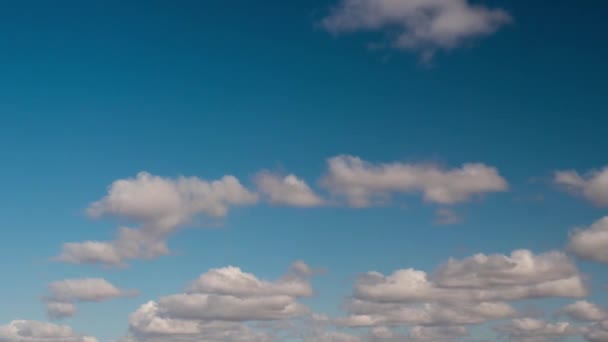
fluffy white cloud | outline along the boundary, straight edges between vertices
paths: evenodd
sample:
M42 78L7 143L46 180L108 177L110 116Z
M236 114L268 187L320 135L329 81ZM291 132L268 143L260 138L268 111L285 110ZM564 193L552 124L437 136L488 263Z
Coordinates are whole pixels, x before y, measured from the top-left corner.
M115 241L88 241L80 243L64 243L62 254L55 259L70 263L96 263L113 266L121 266L129 259L149 259L170 253L165 243L168 237L199 214L203 214L213 217L222 217L227 214L229 206L254 204L259 197L248 190L233 176L225 176L219 180L207 181L194 177L180 177L176 179L165 178L141 172L134 178L117 180L109 187L107 196L91 204L87 211L90 216L94 218L109 216L138 223L138 229L120 228Z
M174 319L162 314L157 303L151 301L143 305L130 316L130 334L126 341L150 342L181 342L190 341L194 342L229 341L239 342L240 341L270 341L270 337L262 332L255 331L246 325L239 322L221 321L206 321Z
M370 272L359 277L355 283L353 296L348 305L349 316L337 320L338 324L355 327L400 326L446 326L478 324L493 320L515 317L516 312L507 302L535 298L558 297L584 297L587 293L582 278L573 262L562 252L552 252L536 255L526 250L517 250L508 255L486 255L480 254L461 260L452 259L440 267L430 277L426 272L412 269L399 270L387 276L377 272Z
M451 259L437 270L433 278L440 286L459 288L483 288L499 286L527 285L552 281L578 276L578 272L574 263L563 252L550 252L536 255L527 250L517 250L512 252L510 256L497 254L492 255L478 254L462 260Z
M555 171L554 179L555 183L576 194L579 194L592 203L598 206L604 207L608 207L608 167L606 167L601 170L593 170L584 175L581 175L577 172L573 170Z
M418 51L422 53L423 58L430 59L437 50L448 50L456 48L472 38L489 35L495 32L501 27L511 21L511 17L506 11L499 9L491 9L479 4L470 4L468 0L342 0L321 23L324 28L335 34L348 32L367 31L384 31L389 32L390 45L395 48Z
M450 341L456 338L461 337L468 336L468 332L466 328L461 326L446 326L444 327L414 327L410 329L410 339L413 341L431 341L435 342L446 341Z
M591 342L604 342L608 341L608 321L604 321L595 324L586 331L585 336L586 339Z
M295 262L284 276L274 281L263 280L250 273L246 273L236 267L228 267L210 270L188 285L185 293L162 297L157 301L147 302L131 315L130 320L131 338L137 341L191 341L264 341L270 338L267 334L253 329L248 324L252 322L269 321L283 321L301 316L309 313L308 309L298 302L298 298L312 296L312 291L308 277L314 273L304 262Z
M47 301L46 305L47 309L47 314L50 318L55 319L62 319L68 317L74 316L77 312L77 308L74 304L69 302L65 302Z
M65 325L56 325L51 323L35 321L21 320L15 320L6 325L0 326L0 342L86 342L98 342L95 338L78 334L73 331L73 329Z
M522 318L520 319L514 319L510 324L496 327L496 330L505 333L507 333L512 341L527 341L531 342L542 341L553 341L557 338L561 337L579 335L584 331L582 328L573 326L572 324L566 322L550 323L540 320L529 318Z
M312 207L321 205L324 203L323 199L316 194L308 185L305 181L298 178L292 174L285 176L265 171L259 173L255 178L255 182L259 191L266 196L272 204L302 207Z
M392 193L400 192L405 193L422 193L425 200L429 202L448 205L468 201L474 196L490 192L506 191L508 187L506 180L501 177L496 169L482 164L466 164L457 169L445 170L433 165L396 163L384 164L373 164L352 156L343 155L328 159L328 172L321 181L322 185L330 191L333 195L345 198L351 206L364 207L383 202L389 200Z
M51 283L48 287L50 294L45 297L47 304L47 311L50 317L58 319L74 315L78 311L73 303L80 302L99 302L108 300L114 298L132 296L138 295L137 291L120 289L115 286L104 279L98 278L85 278L81 279L68 279Z
M578 301L564 307L560 312L560 313L568 316L573 319L580 321L597 322L608 319L608 312L604 309L594 304L587 301Z
M589 228L580 228L572 232L569 241L568 249L580 258L599 262L608 263L608 216L606 216L593 223Z

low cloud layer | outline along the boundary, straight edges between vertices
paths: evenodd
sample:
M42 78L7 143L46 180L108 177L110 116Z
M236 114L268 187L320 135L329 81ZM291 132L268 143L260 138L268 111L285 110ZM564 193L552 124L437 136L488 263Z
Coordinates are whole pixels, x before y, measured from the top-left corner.
M338 320L339 324L356 327L393 326L447 326L477 324L516 316L517 312L507 302L538 298L561 297L585 297L587 293L582 278L573 262L562 252L552 252L536 255L526 250L519 250L507 255L490 255L478 254L462 260L451 259L430 275L423 271L411 269L403 269L386 276L377 272L369 272L359 277L355 284L352 298L348 304L349 316Z
M493 34L506 24L511 22L511 16L505 10L489 8L480 4L472 4L467 0L415 0L411 1L377 0L341 0L321 22L322 26L331 33L336 34L358 32L381 32L386 34L389 46L398 49L415 51L420 53L424 59L429 60L439 50L451 50L459 47L471 39Z
M64 325L56 325L51 323L35 321L21 320L16 320L4 325L0 326L0 342L98 342L98 340L92 337L78 334L71 327Z
M298 262L293 264L284 276L274 281L261 280L251 273L244 272L236 267L228 267L210 270L189 284L184 293L165 296L156 301L151 301L141 306L130 318L130 339L134 341L204 341L208 340L251 341L265 341L271 338L265 332L253 329L249 324L253 322L263 322L282 321L308 314L308 309L297 299L312 296L312 289L308 279L314 272L304 263Z

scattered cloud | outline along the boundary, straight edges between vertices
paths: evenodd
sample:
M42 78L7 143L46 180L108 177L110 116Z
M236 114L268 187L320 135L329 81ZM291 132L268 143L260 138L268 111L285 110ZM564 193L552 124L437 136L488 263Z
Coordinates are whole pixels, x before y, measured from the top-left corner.
M507 181L501 176L495 168L478 163L464 164L461 168L448 170L444 170L434 165L426 164L406 164L402 163L374 164L353 156L343 155L328 159L328 171L321 181L322 185L334 195L345 199L353 207L364 207L388 201L393 193L421 193L427 202L445 205L449 205L469 201L476 195L493 192L507 191L508 186Z
M189 284L183 293L163 297L156 301L151 301L141 306L130 318L130 334L134 341L230 340L239 341L265 341L270 338L266 332L251 329L250 323L262 321L282 321L309 314L309 310L297 300L312 295L312 289L308 279L313 273L307 265L301 262L293 264L284 276L274 281L261 280L254 275L232 266L210 270Z
M100 302L119 297L128 297L137 295L138 291L119 289L104 279L98 278L85 278L81 279L68 279L51 283L48 287L50 294L43 299L47 302L47 313L51 318L58 319L72 316L78 311L73 303L82 302Z
M584 331L581 327L576 327L567 322L549 323L545 321L529 318L520 318L518 319L514 319L510 324L499 326L495 328L497 331L508 334L511 341L534 342L539 342L544 341L548 342L553 341L557 338L562 337L579 335Z
M558 185L573 193L581 196L596 206L604 207L608 207L608 167L606 167L601 170L592 170L581 176L577 171L571 170L559 171L555 172L554 178L554 182Z
M429 327L422 327L418 326L410 329L410 338L412 342L421 341L430 341L434 342L451 341L457 338L461 338L469 335L467 329L462 326Z
M308 185L305 181L298 178L292 174L284 176L266 171L262 171L256 175L255 182L259 191L267 197L271 204L300 207L310 207L319 206L324 203L323 199L316 194Z
M578 301L564 307L559 313L567 316L573 319L578 321L589 322L597 322L602 321L608 319L608 311L594 304L587 301Z
M426 62L431 59L438 50L451 50L459 47L472 39L493 34L506 24L511 22L512 18L505 10L489 8L480 4L472 4L467 0L411 0L405 1L383 0L341 0L321 22L321 26L331 33L336 34L359 32L384 32L388 38L388 45L393 48L418 52Z
M0 342L97 342L98 340L92 337L78 334L73 331L73 329L65 325L56 325L51 323L25 320L16 320L0 327Z
M513 317L518 313L506 302L537 298L560 297L585 297L587 293L582 278L573 262L562 252L552 252L536 255L526 250L518 250L509 255L490 255L478 254L462 260L451 259L430 275L423 271L408 269L399 270L387 276L377 272L369 272L359 277L355 283L353 295L348 304L349 317L337 319L338 324L354 327L399 326L453 326L479 324L489 321Z
M586 260L590 260L604 263L608 263L608 216L600 219L593 223L590 227L577 229L571 233L568 246L568 250L570 251L580 258Z
M124 266L127 259L149 259L168 254L169 250L165 243L168 237L199 214L204 214L210 217L222 217L226 215L230 206L252 204L258 201L258 196L248 190L233 176L227 176L215 181L207 181L194 177L180 177L176 179L165 178L141 172L134 178L117 180L109 187L107 196L100 200L91 204L87 210L90 217L97 218L109 216L139 224L137 229L121 227L115 240L106 242L94 241L64 244L62 253L55 259L66 263L89 264L101 264L109 266Z
M608 320L597 323L588 328L586 334L585 332L585 337L588 341L593 342L604 342L608 341Z

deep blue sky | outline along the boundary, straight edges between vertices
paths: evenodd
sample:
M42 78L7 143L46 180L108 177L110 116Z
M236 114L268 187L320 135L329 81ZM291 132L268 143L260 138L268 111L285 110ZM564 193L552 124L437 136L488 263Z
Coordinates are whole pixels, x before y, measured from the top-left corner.
M511 14L515 21L494 34L447 53L439 53L430 65L421 64L416 53L392 50L371 51L365 46L376 34L357 34L334 37L316 25L336 1L162 1L61 1L2 2L0 15L0 176L3 237L0 241L0 265L6 272L0 287L0 325L17 318L46 320L40 299L48 282L69 277L103 277L123 287L140 289L140 297L80 306L80 314L65 323L104 340L124 335L129 314L143 302L180 291L187 282L210 268L235 264L264 278L277 278L294 259L329 270L313 282L318 296L306 301L314 310L339 315L343 298L350 293L354 276L374 269L385 273L409 267L431 270L450 256L463 257L477 252L506 253L522 247L538 252L564 248L573 226L587 226L606 212L554 188L550 181L553 170L602 168L606 163L606 104L608 5L605 1L491 1ZM49 262L64 242L111 238L116 224L111 220L92 221L83 213L88 204L104 196L110 182L144 171L168 177L183 175L214 179L230 173L249 186L255 173L264 168L294 172L313 186L326 168L325 159L340 154L354 155L373 162L432 161L455 167L470 161L494 165L509 182L511 190L457 207L465 215L462 224L444 227L433 224L433 207L411 199L405 209L398 205L360 210L345 208L278 208L264 204L233 210L220 229L181 231L169 243L177 254L152 261L137 261L126 271ZM593 273L595 302L608 304L598 287L608 282L606 267L584 262L580 269Z

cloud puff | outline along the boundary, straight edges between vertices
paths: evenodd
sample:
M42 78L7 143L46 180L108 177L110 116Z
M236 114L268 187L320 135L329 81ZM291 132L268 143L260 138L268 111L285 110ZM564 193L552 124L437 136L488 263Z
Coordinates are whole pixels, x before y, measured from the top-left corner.
M505 191L508 187L506 180L501 177L495 168L476 163L464 164L461 168L448 170L444 170L434 165L394 163L384 164L373 164L352 156L342 155L328 159L328 172L321 181L322 186L328 189L335 196L343 197L353 207L364 207L387 201L393 193L421 193L426 201L433 203L448 205L469 201L473 196L491 192Z
M257 174L255 178L255 182L259 191L266 196L272 204L281 205L301 207L312 207L321 205L325 202L310 188L306 182L291 174L284 176L266 171Z
M258 321L281 321L307 314L309 309L298 302L298 298L312 296L312 291L308 278L312 273L307 265L301 262L293 264L285 275L275 281L262 280L233 266L210 270L188 285L185 293L166 296L143 305L130 316L130 330L132 338L138 341L167 341L180 340L213 341L217 340L252 341L264 341L270 338L267 334L253 329L247 324Z
M389 0L341 0L328 16L321 21L321 25L330 32L335 34L364 31L372 32L377 31L387 32L391 47L399 49L416 51L421 53L423 58L430 59L437 50L450 50L458 47L473 38L490 35L512 20L510 16L506 11L499 9L491 9L478 4L470 4L468 0L405 0L401 1Z
M123 266L127 259L149 259L170 253L165 242L171 234L201 213L213 217L222 217L227 214L229 206L254 204L259 197L248 190L233 176L225 176L219 180L209 182L195 177L180 177L176 179L165 178L141 172L134 178L117 180L109 187L107 196L89 206L87 213L94 218L109 216L138 223L138 229L124 227L120 229L115 240L106 242L94 241L64 244L62 253L55 259L63 262L83 264L102 264L112 266Z
M434 326L479 324L487 321L506 318L516 315L516 311L505 302L535 298L558 297L582 297L588 294L576 266L562 252L552 252L536 255L526 250L519 250L507 255L486 255L480 254L461 260L451 259L430 276L426 272L412 269L401 269L387 276L377 272L369 272L359 277L355 283L353 296L348 305L350 316L338 320L339 324L350 326L383 326L406 325Z
M600 219L587 228L580 228L572 232L569 240L568 249L581 259L590 260L599 262L608 263L608 216Z
M564 307L559 313L569 316L569 317L578 321L597 322L608 319L608 312L604 309L594 304L587 301L578 301Z
M495 329L500 332L507 333L512 341L548 341L554 341L556 338L568 336L580 335L583 331L580 327L576 327L571 324L566 322L550 323L540 320L529 318L521 318L519 319L514 319L510 324L496 327Z
M577 171L572 170L556 171L554 177L554 181L557 185L561 186L575 194L582 195L585 199L598 206L603 207L608 207L608 167L606 167L601 170L593 170L588 172L584 175L580 175Z
M72 316L78 311L73 303L80 302L99 302L120 297L136 296L138 291L120 289L115 286L104 279L96 278L85 278L81 279L68 279L51 283L48 287L50 294L44 298L47 303L47 312L50 317L57 319Z
M599 322L590 327L585 334L586 339L591 342L604 342L608 341L608 319L607 321Z
M0 326L0 342L86 342L98 342L95 338L78 334L73 331L69 326L63 325L57 325L45 322L22 320L15 320L6 325Z
M435 342L446 341L450 341L456 338L468 336L468 332L466 328L461 326L448 326L444 327L414 327L410 329L410 339L413 341L431 341Z

